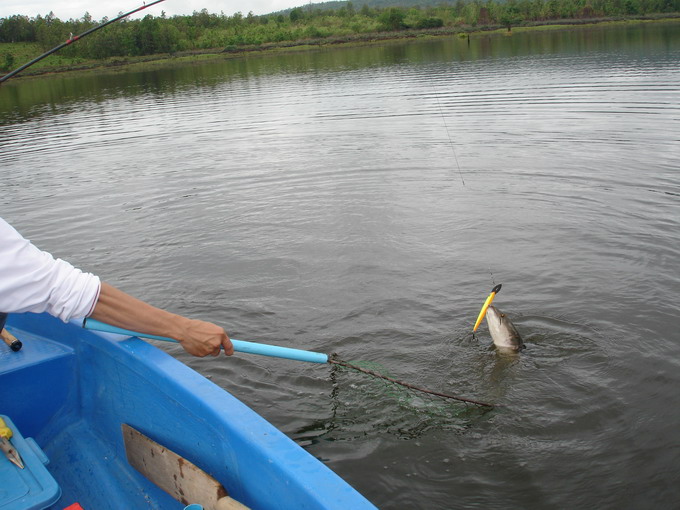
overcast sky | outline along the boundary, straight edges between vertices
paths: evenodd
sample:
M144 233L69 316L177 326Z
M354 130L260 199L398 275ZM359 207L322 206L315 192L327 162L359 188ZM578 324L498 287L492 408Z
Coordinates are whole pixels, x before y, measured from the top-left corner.
M105 16L111 18L122 12L128 12L142 5L145 0L119 0L115 1L83 0L0 0L0 18L6 17L16 14L26 15L33 17L39 14L45 17L51 10L59 19L80 18L87 12L98 21ZM251 11L255 14L264 14L288 8L304 5L309 2L302 0L166 0L141 12L142 16L150 13L158 17L164 10L168 16L188 14L206 8L209 12L218 14L223 13L230 16L239 11L246 15ZM154 0L147 0L148 4Z

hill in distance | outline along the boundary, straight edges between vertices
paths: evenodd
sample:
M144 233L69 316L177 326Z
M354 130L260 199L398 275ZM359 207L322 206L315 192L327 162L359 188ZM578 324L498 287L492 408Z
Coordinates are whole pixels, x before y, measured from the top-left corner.
M392 7L432 7L446 5L454 5L457 1L435 0L352 0L351 2L356 10L360 9L365 5L370 8L380 8L382 9ZM319 10L337 10L347 6L348 1L333 0L325 2L303 4L276 12L271 14L286 14L295 8Z

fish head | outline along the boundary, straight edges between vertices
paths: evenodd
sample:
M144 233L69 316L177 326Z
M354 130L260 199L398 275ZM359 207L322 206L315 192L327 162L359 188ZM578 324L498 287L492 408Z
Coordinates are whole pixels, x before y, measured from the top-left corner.
M515 326L507 316L499 310L493 306L489 306L486 313L486 318L490 334L496 347L505 350L518 351L525 347L523 341Z

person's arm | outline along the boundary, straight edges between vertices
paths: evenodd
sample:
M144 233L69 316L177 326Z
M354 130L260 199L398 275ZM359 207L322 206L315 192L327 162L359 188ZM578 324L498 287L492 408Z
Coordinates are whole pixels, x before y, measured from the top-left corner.
M102 281L98 299L90 316L94 319L121 328L159 336L165 336L178 340L184 349L189 353L195 356L219 355L222 346L226 355L232 355L234 351L231 341L223 328L209 322L191 319L162 310L129 295Z
M72 319L89 316L111 325L144 333L170 337L179 341L186 351L195 356L218 355L222 346L227 355L233 354L233 346L223 328L208 322L189 319L154 307L100 281L96 275L83 272L65 261L56 258L33 245L0 217L0 313L47 312L66 322Z

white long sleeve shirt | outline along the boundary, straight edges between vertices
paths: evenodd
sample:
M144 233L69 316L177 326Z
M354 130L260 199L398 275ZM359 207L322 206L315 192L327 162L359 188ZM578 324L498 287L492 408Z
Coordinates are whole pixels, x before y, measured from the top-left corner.
M55 258L47 252L42 251L20 235L20 234L0 217L0 312L7 313L34 312L46 312L65 321L75 318L87 317L92 311L97 301L100 289L100 281L97 276L81 271L65 261Z

